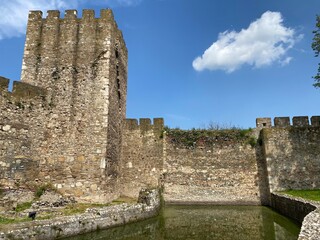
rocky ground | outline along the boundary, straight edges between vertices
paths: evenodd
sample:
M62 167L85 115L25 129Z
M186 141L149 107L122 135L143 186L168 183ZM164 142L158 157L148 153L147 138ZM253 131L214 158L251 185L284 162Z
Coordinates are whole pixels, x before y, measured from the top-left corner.
M51 190L45 191L40 196L36 196L35 192L30 190L24 189L13 189L9 190L3 190L1 195L0 204L0 220L11 219L23 219L28 218L29 212L36 212L36 218L49 218L55 216L62 215L65 209L76 204L77 204L73 197L67 197L63 196L57 192Z
M126 198L115 201L107 205L74 203L72 199L63 196L56 192L47 191L38 198L28 192L23 190L15 190L5 191L2 196L2 203L6 202L12 205L3 206L2 213L11 218L15 217L13 222L4 222L4 216L0 216L0 223L10 223L8 224L0 224L0 240L28 240L32 239L39 240L47 240L78 235L84 233L95 231L142 220L155 216L159 213L161 207L160 194L158 189L144 189L140 191L139 200ZM37 216L34 222L29 219L25 216L31 211L37 211ZM29 208L21 210L25 203ZM30 200L33 202L24 203ZM12 203L14 199L16 203Z

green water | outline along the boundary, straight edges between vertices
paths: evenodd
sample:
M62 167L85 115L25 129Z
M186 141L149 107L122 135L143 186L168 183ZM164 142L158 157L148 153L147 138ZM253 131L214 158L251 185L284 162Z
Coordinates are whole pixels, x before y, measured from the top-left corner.
M144 221L123 226L70 238L67 240L93 240L97 239L110 240L159 240L165 239L169 240L174 239L192 240L196 239L205 240L278 240L297 240L300 228L297 224L266 207L249 207L239 206L235 207L227 206L166 206L159 217L154 218Z

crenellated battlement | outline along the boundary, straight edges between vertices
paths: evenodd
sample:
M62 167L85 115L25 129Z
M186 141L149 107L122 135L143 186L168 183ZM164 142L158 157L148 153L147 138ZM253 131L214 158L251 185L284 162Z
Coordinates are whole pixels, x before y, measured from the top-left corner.
M13 86L12 92L9 92L8 89L10 80L6 78L0 76L0 92L2 96L6 96L8 98L17 100L22 101L28 101L32 99L36 99L38 98L44 100L46 95L46 90L42 88L18 81L14 81Z
M310 119L310 123L309 121L309 117L307 116L294 116L291 121L290 117L275 117L273 122L273 126L272 123L271 118L257 118L256 121L256 127L259 128L263 128L278 127L283 128L292 126L297 127L316 126L320 126L320 116L312 116Z
M0 76L0 93L5 92L9 89L8 88L10 80L6 78Z
M60 11L54 10L47 11L46 18L41 11L30 11L29 14L26 39L21 78L22 82L26 82L53 91L58 88L62 88L61 84L72 85L72 81L82 79L81 74L96 71L97 65L101 58L106 59L117 58L117 61L112 61L113 64L118 64L118 68L126 75L127 61L127 51L123 37L114 19L113 12L109 9L101 9L99 18L95 18L95 10L86 10L82 11L82 17L78 17L77 10L66 10L63 17L61 17ZM66 80L62 82L62 74Z
M44 15L42 11L31 11L30 10L28 20L29 18L29 23L32 22L38 21L44 19L54 19L58 18L65 19L72 19L70 20L76 19L104 19L113 20L114 18L113 14L111 9L104 9L100 10L100 17L98 18L95 17L95 11L91 9L84 9L82 12L82 17L80 18L78 16L78 11L74 9L69 9L71 10L65 10L64 14L64 18L61 18L61 12L58 10L48 10L47 13L46 17L42 16Z
M12 92L9 92L8 89L9 83L9 79L4 78L0 76L0 89L4 96L5 95L14 98L18 100L28 100L32 99L39 98L43 99L46 95L46 90L43 89L29 84L18 81L13 82L13 87Z
M163 129L164 127L164 119L162 118L154 118L153 121L153 125L150 118L140 118L139 120L137 119L126 119L124 124L124 128L127 130L138 130L145 131L156 130L158 131Z

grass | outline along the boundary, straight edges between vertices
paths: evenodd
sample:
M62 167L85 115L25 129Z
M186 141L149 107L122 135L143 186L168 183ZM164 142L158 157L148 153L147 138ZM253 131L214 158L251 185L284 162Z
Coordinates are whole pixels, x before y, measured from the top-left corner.
M284 193L294 196L303 198L308 200L319 201L320 201L320 190L289 190L281 192Z
M48 190L56 191L56 188L51 184L53 183L46 183L48 184L44 184L37 187L35 191L35 197L38 198L39 198Z
M26 202L24 203L18 204L15 210L17 212L21 212L25 210L30 208L32 204L32 202Z
M100 204L80 203L77 203L69 205L64 209L63 210L63 214L66 215L72 215L84 213L86 210L86 209L94 207L103 207L111 205L109 204Z
M125 197L121 197L117 199L110 203L105 204L83 203L77 203L68 205L64 208L60 210L59 211L63 214L61 215L67 216L79 214L83 213L89 208L100 208L108 206L116 205L124 203L136 203L136 199ZM0 215L0 225L3 226L7 224L11 224L20 223L24 222L31 221L31 219L26 217L22 218L20 217L14 218L10 218L3 216ZM26 202L24 203L18 204L15 210L17 212L21 212L25 210L30 208L32 204L32 202ZM37 215L36 219L39 220L44 220L53 218L55 215L50 213L45 215L39 216Z
M101 208L103 207L116 205L124 203L136 203L136 199L129 198L125 197L121 197L117 199L110 203L105 204L101 204L83 203L78 203L69 205L64 209L63 210L63 214L66 215L71 215L84 213L88 208Z
M7 224L20 223L30 221L32 220L28 218L8 218L1 216L0 217L0 225L3 224Z

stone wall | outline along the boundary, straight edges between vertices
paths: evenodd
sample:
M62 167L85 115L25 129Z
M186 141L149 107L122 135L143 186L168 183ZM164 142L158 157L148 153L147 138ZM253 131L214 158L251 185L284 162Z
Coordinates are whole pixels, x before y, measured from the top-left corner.
M287 125L291 123L289 118L275 118L275 127L262 129L261 134L261 140L263 145L267 167L267 171L270 189L271 192L289 189L320 189L320 180L319 176L320 168L320 128L316 125L308 126L308 117L295 117L293 120L293 126ZM313 123L315 118L313 117Z
M202 204L206 203L213 204L253 204L257 205L260 204L260 196L259 181L256 149L250 145L245 141L246 137L242 138L238 136L239 131L229 131L224 135L224 131L217 131L217 136L211 135L205 139L215 139L209 143L199 137L199 140L192 145L187 146L178 143L176 137L169 132L166 136L164 172L164 201L171 203ZM203 135L210 134L210 130L202 133Z
M137 119L128 119L126 120L122 138L123 138L121 168L121 194L132 197L136 197L139 190L144 187L158 187L163 167L164 152L163 145L163 119L159 118L155 118L152 125L150 119L140 119L139 125Z
M298 240L315 240L319 239L320 233L320 208L318 207L317 209L310 213L304 218L299 236Z
M39 177L39 169L40 161L37 161L34 157L44 141L46 141L46 132L43 121L45 115L50 107L45 100L46 94L46 90L24 83L14 81L12 93L7 91L9 80L0 76L0 183L2 187L18 187L21 185L34 183Z
M271 207L283 215L284 215L293 219L301 224L306 216L317 208L317 206L304 199L290 196L286 194L275 193L271 193Z
M302 224L301 229L298 240L315 240L319 239L320 233L320 227L319 229L320 221L320 206L319 202L307 200L302 198L290 196L290 195L279 193L271 193L271 207L283 215L289 217Z
M27 101L23 106L13 106L7 99L2 100L1 113L2 118L12 120L25 126L29 133L25 136L13 137L25 142L29 141L32 147L29 151L31 155L27 157L29 163L32 160L36 165L31 165L35 170L39 184L51 182L63 193L73 195L84 201L107 202L119 196L119 175L123 122L125 118L126 105L127 71L127 50L122 35L115 22L111 10L101 10L100 18L96 18L93 10L84 10L82 18L78 18L76 10L66 10L64 18L60 18L60 11L48 11L47 18L42 18L42 11L30 11L29 16L22 71L22 82L15 84L13 96L20 85L19 92L23 98L30 98L30 93L36 89L45 89L46 95L43 99L45 107L38 107L38 100ZM8 155L8 149L3 149L2 155ZM2 80L1 90L6 84L6 80ZM20 145L18 143L13 147L18 151ZM11 172L16 166L10 167L6 165ZM32 111L28 109L32 104Z

